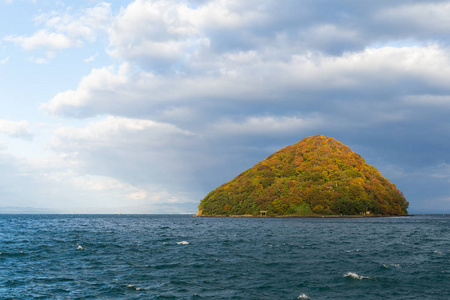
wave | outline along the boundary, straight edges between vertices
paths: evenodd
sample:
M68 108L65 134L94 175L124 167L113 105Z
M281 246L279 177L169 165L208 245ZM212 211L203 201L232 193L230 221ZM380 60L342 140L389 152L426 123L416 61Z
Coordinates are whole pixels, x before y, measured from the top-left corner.
M360 280L365 279L369 279L370 277L358 275L358 274L353 272L349 272L345 274L344 273L343 277L348 278L350 278Z
M382 267L387 269L396 268L400 268L400 264L383 264Z
M19 251L21 252L0 252L0 255L7 257L13 257L26 255L24 251Z
M374 299L384 295L393 295L398 299L421 298L433 298L450 299L448 284L450 274L445 272L450 262L450 251L445 245L444 233L448 233L450 221L441 225L419 217L394 221L390 218L340 219L254 219L196 218L171 215L132 215L119 217L103 216L9 216L0 214L0 274L0 299L17 299L39 297L48 299L85 298L105 299L112 298L147 299L167 298L188 299L212 299L251 298L303 300L345 298ZM173 229L158 229L163 225L169 226ZM271 238L265 236L267 232L273 233ZM339 226L346 230L333 230ZM368 235L372 241L367 244ZM393 229L403 228L394 233ZM332 246L328 241L336 241ZM84 250L77 250L80 245Z
M357 250L347 250L344 252L348 253L357 252L355 253L359 252L362 252L366 250L355 249Z
M131 284L126 287L132 289L133 289L137 291L140 291L142 289L139 287L137 287Z

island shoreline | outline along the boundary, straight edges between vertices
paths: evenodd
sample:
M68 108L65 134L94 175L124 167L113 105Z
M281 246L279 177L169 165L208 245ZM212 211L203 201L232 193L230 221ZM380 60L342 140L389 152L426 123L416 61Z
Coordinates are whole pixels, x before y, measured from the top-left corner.
M416 215L358 215L307 215L303 216L291 215L267 216L240 215L200 215L196 214L191 216L194 217L215 218L219 217L226 218L331 218L329 219L337 218L335 219L342 218L352 219L369 218L382 218L403 217L412 217Z

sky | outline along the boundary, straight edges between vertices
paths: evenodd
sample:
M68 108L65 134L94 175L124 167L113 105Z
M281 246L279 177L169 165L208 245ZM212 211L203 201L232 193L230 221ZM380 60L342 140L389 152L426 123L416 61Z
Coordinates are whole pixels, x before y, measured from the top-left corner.
M441 1L276 0L170 0L102 1L0 0L0 211L87 212L106 213L118 210L135 213L195 213L200 200L209 192L278 150L312 135L321 134L337 139L359 154L401 190L409 202L411 213L450 213L450 1Z

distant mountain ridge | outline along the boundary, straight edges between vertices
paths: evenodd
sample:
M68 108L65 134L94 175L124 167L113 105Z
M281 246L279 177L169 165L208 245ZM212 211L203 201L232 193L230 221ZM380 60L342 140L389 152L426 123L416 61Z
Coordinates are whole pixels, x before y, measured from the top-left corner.
M44 208L24 207L18 207L6 206L4 207L0 207L0 214L49 214L56 213L56 211L54 210Z
M288 146L276 152L246 171L211 192L200 202L198 216L213 216L246 215L258 216L263 211L272 216L291 215L295 216L334 215L406 215L409 204L396 186L383 177L377 169L367 164L359 154L352 152L349 147L332 138L321 135L316 135L304 139L294 145Z

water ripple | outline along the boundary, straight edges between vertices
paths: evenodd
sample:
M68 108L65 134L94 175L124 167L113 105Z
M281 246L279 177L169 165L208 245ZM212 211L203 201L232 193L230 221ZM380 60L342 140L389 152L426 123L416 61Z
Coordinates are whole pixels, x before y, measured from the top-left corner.
M408 218L336 219L194 218L188 216L66 215L0 215L0 299L75 299L98 298L149 299L377 299L384 298L407 299L450 299L450 292L446 285L450 280L450 218L446 216L420 216Z

